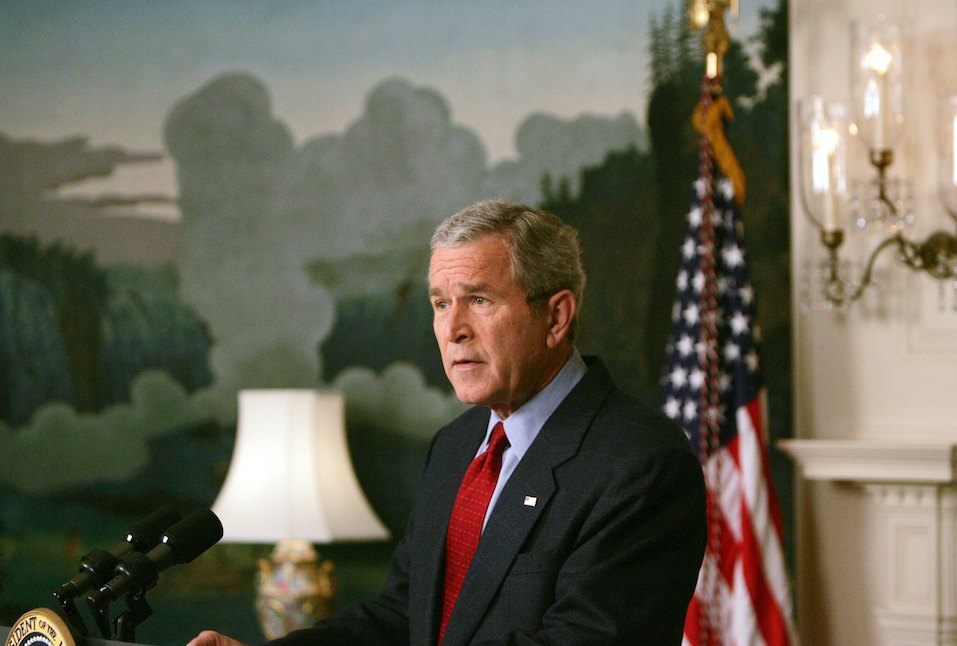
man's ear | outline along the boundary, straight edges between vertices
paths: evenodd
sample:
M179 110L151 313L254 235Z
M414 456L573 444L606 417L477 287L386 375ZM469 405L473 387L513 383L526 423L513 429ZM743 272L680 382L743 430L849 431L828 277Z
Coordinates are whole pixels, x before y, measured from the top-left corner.
M548 327L546 341L549 348L555 348L568 340L570 331L577 312L577 300L572 291L566 289L556 293L549 298L547 306Z

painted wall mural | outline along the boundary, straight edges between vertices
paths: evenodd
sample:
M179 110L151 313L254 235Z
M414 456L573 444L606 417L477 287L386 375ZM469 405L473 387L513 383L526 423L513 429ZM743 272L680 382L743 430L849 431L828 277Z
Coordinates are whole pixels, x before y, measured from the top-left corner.
M88 549L113 545L131 522L166 502L187 510L211 504L226 473L235 435L236 391L248 387L334 387L346 392L349 443L359 478L373 505L394 534L401 535L425 449L434 430L462 409L447 385L434 345L425 286L429 234L440 219L476 200L498 196L545 207L580 228L589 280L581 331L581 349L603 356L622 387L651 402L656 402L681 243L696 165L690 115L698 94L700 56L676 0L518 3L236 3L52 3L0 3L0 281L0 625L8 625L27 608L51 604L50 592L71 575ZM728 134L749 180L747 223L775 437L790 435L786 19L785 1L764 0L743 6L727 58L727 92L737 112ZM214 627L249 641L260 639L251 608L253 563L269 546L218 546L192 565L169 572L151 597L156 614L137 634L144 643L182 643L202 627ZM325 545L322 553L338 562L341 602L368 594L382 582L391 545ZM774 454L775 478L786 508L790 490L788 465Z

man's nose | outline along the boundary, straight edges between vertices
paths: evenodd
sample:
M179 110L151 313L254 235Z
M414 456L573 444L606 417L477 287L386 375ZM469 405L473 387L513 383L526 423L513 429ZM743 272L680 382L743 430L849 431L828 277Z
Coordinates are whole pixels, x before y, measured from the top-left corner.
M451 303L446 313L445 328L446 338L449 342L460 343L465 341L472 337L472 333L467 306L460 303Z

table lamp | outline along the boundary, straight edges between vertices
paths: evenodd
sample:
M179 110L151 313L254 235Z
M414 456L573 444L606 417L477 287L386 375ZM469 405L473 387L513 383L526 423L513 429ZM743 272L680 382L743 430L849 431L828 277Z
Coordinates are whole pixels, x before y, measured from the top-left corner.
M326 561L320 565L312 543L389 539L389 532L372 510L359 485L351 464L345 433L344 397L341 393L296 389L242 390L238 397L238 425L234 451L227 475L213 508L224 526L224 543L277 543L269 559L260 559L256 590L256 610L265 637L275 639L295 629L308 626L329 614L335 585L331 577L332 564Z

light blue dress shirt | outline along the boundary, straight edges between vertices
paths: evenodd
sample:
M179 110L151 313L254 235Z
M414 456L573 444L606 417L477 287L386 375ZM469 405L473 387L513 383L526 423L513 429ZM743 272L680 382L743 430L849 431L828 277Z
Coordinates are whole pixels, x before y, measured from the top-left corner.
M492 430L498 422L502 421L509 446L503 454L502 467L483 522L483 530L503 488L545 423L587 371L587 366L576 348L559 372L547 386L503 420L492 410L485 439L476 453L476 457L487 450Z

